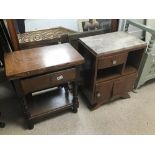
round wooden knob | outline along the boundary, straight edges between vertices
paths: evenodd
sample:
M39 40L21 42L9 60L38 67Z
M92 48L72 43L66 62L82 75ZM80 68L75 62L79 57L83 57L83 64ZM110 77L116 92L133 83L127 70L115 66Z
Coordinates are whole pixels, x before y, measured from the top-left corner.
M112 63L114 64L112 65L114 65L118 64L117 63L116 59L115 61L114 59Z
M102 96L101 95L98 91L97 96L98 98Z

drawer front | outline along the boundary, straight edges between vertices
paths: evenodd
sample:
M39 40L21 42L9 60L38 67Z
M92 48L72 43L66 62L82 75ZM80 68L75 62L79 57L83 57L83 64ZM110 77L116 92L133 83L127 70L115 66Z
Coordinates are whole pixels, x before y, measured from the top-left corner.
M112 93L113 82L111 81L107 81L109 82L104 82L97 84L96 83L95 98L98 105L98 103L101 104L110 100Z
M124 54L120 54L112 56L107 56L99 58L98 63L98 69L101 69L110 67L125 63L127 58L127 53L122 53Z
M68 69L66 70L53 73L47 74L40 76L30 78L21 80L21 86L25 94L32 92L37 91L48 88L64 83L68 81L74 80L76 77L76 69L74 68L70 69Z

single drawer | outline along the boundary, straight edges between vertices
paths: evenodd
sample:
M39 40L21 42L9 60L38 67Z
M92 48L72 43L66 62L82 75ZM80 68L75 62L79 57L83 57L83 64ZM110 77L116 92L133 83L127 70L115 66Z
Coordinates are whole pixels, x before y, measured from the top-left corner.
M105 102L109 101L111 97L112 93L113 81L106 81L108 82L104 82L97 84L96 83L95 94L95 99L97 104L103 104Z
M68 81L74 80L76 77L76 69L74 68L70 69L69 69L57 72L52 73L39 76L34 77L21 80L21 86L25 94L32 92L41 90L43 89L50 88L50 87L59 85Z
M107 56L99 58L98 63L98 69L101 69L110 67L125 63L127 58L127 53L122 53L124 54L120 54L112 56Z

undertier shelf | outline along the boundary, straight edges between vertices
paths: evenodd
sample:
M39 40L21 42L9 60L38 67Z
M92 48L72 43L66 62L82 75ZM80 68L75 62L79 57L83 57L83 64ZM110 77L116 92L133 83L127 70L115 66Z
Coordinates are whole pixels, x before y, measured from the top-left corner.
M65 94L65 92L64 88L59 88L57 89L52 91L37 95L33 96L29 98L27 98L29 111L31 115L31 119L36 119L34 118L41 117L47 115L49 115L51 113L58 112L59 110L63 110L71 108L73 104L72 105L72 100L73 98L71 93L69 92L68 98Z

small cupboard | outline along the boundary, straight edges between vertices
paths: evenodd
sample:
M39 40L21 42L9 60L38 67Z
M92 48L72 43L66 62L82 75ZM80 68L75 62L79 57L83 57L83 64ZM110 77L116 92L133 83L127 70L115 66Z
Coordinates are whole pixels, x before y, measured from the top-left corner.
M128 93L130 91L134 88L134 84L137 77L139 68L146 46L145 42L125 32L113 32L115 33L110 33L93 36L82 38L79 39L78 51L85 57L86 62L83 66L81 73L82 79L81 89L84 95L87 97L89 105L92 108L105 103L111 100L118 98L126 98L130 97Z

